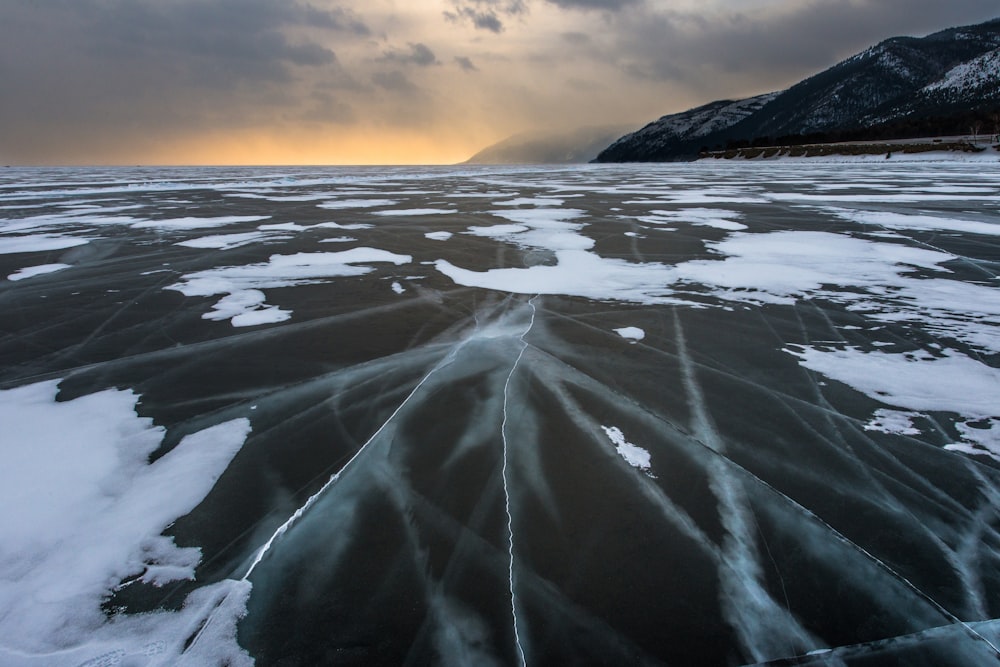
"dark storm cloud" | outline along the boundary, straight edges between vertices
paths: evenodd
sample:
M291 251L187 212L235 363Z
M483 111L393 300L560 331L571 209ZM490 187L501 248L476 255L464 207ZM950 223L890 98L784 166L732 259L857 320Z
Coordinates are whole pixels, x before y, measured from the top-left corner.
M354 109L349 105L327 92L317 91L310 95L311 104L301 115L301 119L308 122L315 122L323 124L331 123L345 125L356 123L358 117Z
M503 32L504 26L501 17L511 17L525 14L527 10L526 0L451 0L455 11L447 11L443 14L449 21L456 22L469 21L475 28L497 33Z
M578 32L565 32L561 34L561 38L568 43L573 45L580 46L586 45L591 42L591 38L584 33Z
M269 108L289 105L277 88L295 83L296 72L338 67L335 52L315 37L325 33L336 39L362 40L372 32L351 10L341 8L325 9L301 2L282 0L86 0L61 1L7 0L0 4L0 84L5 102L0 106L0 140L7 144L30 136L31 127L47 126L53 134L86 133L101 128L122 132L217 124L224 118L235 124Z
M468 57L462 56L457 56L453 59L463 71L470 72L478 71L478 69L474 63Z
M399 50L392 50L386 51L380 60L386 62L390 62L402 64L410 64L420 66L427 66L440 64L432 50L423 43L408 43L408 50L403 51Z
M643 0L545 0L545 1L563 8L572 9L595 9L611 11L616 11L631 6L642 4Z
M748 86L758 81L762 90L818 72L846 57L891 36L925 34L943 27L980 22L1000 13L993 0L958 0L946 4L933 0L871 0L852 3L823 0L803 3L785 3L782 8L745 13L737 10L708 13L644 10L621 15L615 25L615 46L606 56L628 74L637 77L688 84L701 89L714 83L705 77L706 70L740 76Z
M400 70L391 70L375 72L371 78L372 82L377 86L390 92L411 94L417 92L417 88Z

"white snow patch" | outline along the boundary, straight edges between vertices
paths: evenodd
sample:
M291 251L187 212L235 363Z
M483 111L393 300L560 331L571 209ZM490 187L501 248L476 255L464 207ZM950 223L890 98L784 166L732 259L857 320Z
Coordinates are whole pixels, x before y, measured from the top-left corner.
M352 237L344 236L340 236L338 237L331 237L319 240L319 243L342 243L355 241L358 240Z
M496 206L509 206L513 207L518 206L555 207L561 206L565 200L552 197L518 197L513 199L504 201L496 201L491 203Z
M189 230L219 227L244 222L254 222L268 219L272 216L229 216L207 217L188 217L159 220L150 220L133 223L131 227L137 229L156 229L164 231Z
M396 281L391 284L391 289L397 294L402 294L406 291L398 281Z
M607 426L601 425L609 439L616 447L616 451L628 464L649 474L651 463L650 453L644 449L627 441L621 429L614 426Z
M265 303L263 289L313 284L327 278L362 275L373 271L372 267L358 265L388 262L398 266L411 262L413 257L372 248L362 247L333 253L299 253L292 255L272 255L267 263L215 268L183 276L181 281L165 288L181 292L187 296L205 296L224 295L203 318L214 320L230 319L234 327L286 321L291 313Z
M308 230L311 227L292 222L287 222L285 223L278 223L266 224L258 226L258 229L264 231L295 231L295 232Z
M327 222L314 225L313 226L317 228L325 228L345 230L353 231L372 228L374 225L362 223L355 223L343 225L335 222Z
M729 231L739 231L747 229L745 225L735 220L743 215L735 211L705 208L687 208L679 210L653 210L649 213L665 223L684 222L695 225L712 227Z
M203 249L230 249L250 244L268 238L270 235L260 232L248 232L241 233L213 235L181 241L176 244L187 247Z
M441 215L457 213L457 209L421 208L414 208L410 209L397 209L374 211L371 215L388 216L414 216Z
M918 435L922 432L914 426L912 419L922 417L921 413L883 409L879 409L873 415L869 422L864 425L865 431L875 431L889 434L912 435Z
M599 300L615 300L651 304L682 303L678 299L670 297L676 274L674 267L654 263L638 264L619 259L606 259L592 253L580 250L560 250L555 253L558 262L556 266L538 265L525 268L501 268L478 272L457 267L442 259L435 262L436 268L457 284L522 294L557 294L578 296Z
M833 209L839 217L861 224L874 225L887 228L911 230L936 230L991 235L1000 235L1000 224L992 222L956 219L937 216L905 214L883 211L856 211L844 209Z
M614 329L614 331L622 337L631 340L633 343L644 339L645 333L643 329L636 327L623 327Z
M425 238L432 240L441 241L446 241L454 235L450 232L444 231L436 231L434 232L429 232L424 234Z
M724 260L696 260L677 265L678 274L686 281L725 288L716 295L730 300L772 303L791 303L796 299L819 291L825 286L879 288L900 283L900 275L915 267L944 271L938 264L954 258L950 254L896 244L879 243L827 232L797 231L782 231L762 234L735 234L721 241L708 244L712 249L727 256ZM838 296L845 300L860 299L863 295L837 291Z
M72 266L68 264L58 263L47 264L28 267L23 268L7 276L8 280L17 281L66 269Z
M52 234L36 234L28 236L0 237L0 254L9 254L58 250L84 245L90 242L92 238L66 236Z
M952 351L944 351L944 356L936 357L926 353L900 353L865 352L853 347L829 350L806 346L797 346L784 350L797 357L801 365L847 385L881 402L908 410L953 412L971 419L1000 416L1000 370Z
M398 204L399 200L373 198L365 199L355 198L351 199L331 200L318 205L318 207L326 209L334 209L367 208L387 206Z
M1000 419L991 418L984 420L973 420L963 423L956 423L956 427L964 442L946 445L945 449L961 452L972 455L987 455L996 460L1000 461Z
M128 656L157 656L158 664L179 664L184 641L205 613L205 597L225 593L228 602L216 612L217 632L185 657L192 665L206 650L245 665L249 659L235 641L235 621L244 613L249 584L229 581L205 587L191 594L182 610L107 618L100 606L120 581L135 575L156 586L180 579L192 579L201 556L199 548L181 548L161 534L173 521L196 508L242 446L251 429L248 419L235 419L190 435L153 464L147 459L159 446L165 430L135 413L138 396L129 390L110 389L64 402L56 402L59 379L0 391L0 505L7 509L0 516L0 656L4 664L52 664L77 665L109 654L119 663ZM149 658L135 658L127 664L147 664Z

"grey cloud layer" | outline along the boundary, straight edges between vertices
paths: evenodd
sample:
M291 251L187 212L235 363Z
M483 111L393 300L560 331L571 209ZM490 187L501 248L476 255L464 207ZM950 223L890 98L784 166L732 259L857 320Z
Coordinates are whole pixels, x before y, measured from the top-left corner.
M764 92L788 85L888 36L926 32L1000 16L995 0L781 0L748 4L743 0L705 0L703 9L679 10L672 0L441 0L411 11L419 20L391 14L392 3L355 0L0 0L0 155L55 155L73 143L84 156L113 140L137 143L173 135L262 129L279 133L301 122L393 128L449 124L450 134L496 122L525 124L509 132L557 122L561 126L639 121L713 99Z

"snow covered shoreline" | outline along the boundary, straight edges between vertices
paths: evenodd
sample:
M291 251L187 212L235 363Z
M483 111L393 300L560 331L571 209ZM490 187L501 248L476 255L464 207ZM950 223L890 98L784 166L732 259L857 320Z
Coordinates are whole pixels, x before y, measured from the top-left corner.
M894 143L874 144L846 144L814 146L783 146L735 149L724 151L713 151L702 156L697 161L721 160L730 161L804 161L824 163L841 163L914 162L995 163L1000 162L1000 152L991 146L979 151L969 150L948 145L940 147L920 144Z

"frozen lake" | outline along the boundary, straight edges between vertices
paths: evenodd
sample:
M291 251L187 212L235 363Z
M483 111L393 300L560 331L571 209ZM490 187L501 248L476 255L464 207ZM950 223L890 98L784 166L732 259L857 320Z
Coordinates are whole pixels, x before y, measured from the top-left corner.
M708 164L560 167L4 169L0 176L0 659L4 666L204 665L518 665L611 664L981 665L1000 663L1000 171L996 164Z

